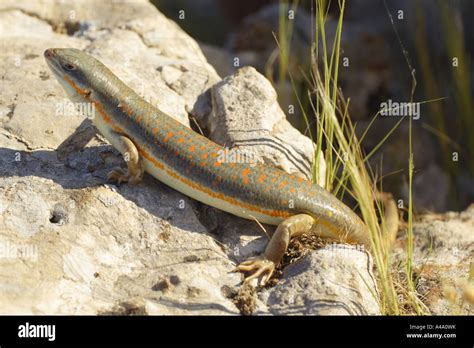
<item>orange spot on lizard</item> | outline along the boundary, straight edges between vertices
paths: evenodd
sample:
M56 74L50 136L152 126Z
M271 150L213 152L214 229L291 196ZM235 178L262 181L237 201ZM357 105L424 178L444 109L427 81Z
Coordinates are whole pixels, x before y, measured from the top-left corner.
M258 178L258 182L260 183L264 182L265 178L266 178L266 174L264 174L260 175L260 177Z
M173 133L171 132L169 132L166 136L163 141L166 143L169 139L169 138L173 137Z

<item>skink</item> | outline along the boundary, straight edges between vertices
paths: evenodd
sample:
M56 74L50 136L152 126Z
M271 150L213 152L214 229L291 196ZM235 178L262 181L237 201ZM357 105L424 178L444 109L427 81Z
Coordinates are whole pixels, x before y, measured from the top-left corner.
M78 49L47 49L44 53L47 64L72 101L93 103L96 113L91 121L104 137L124 156L128 167L127 171L117 168L109 172L109 180L139 184L145 171L160 181L180 192L206 204L247 219L256 219L261 222L278 226L263 254L243 262L236 268L240 271L249 273L245 281L257 278L263 283L267 282L286 250L291 239L303 233L311 233L324 237L371 246L368 229L357 214L326 190L306 180L269 166L247 163L227 163L219 160L224 148L188 128L144 100L127 86L104 65L93 57Z

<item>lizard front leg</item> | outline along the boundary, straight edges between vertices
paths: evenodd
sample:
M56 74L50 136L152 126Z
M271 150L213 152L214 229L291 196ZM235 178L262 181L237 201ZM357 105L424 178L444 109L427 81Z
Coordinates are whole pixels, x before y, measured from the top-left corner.
M307 232L310 232L316 220L311 216L307 214L299 214L290 217L279 224L275 232L267 246L263 255L245 261L238 265L237 270L243 272L253 272L250 276L246 277L244 282L248 282L257 278L262 277L261 283L264 284L268 281L273 273L276 266L281 260L288 247L289 243L292 238Z
M122 155L127 164L127 171L125 172L122 168L118 167L115 168L108 174L107 179L110 181L114 181L119 184L122 182L128 182L133 185L141 183L143 176L144 170L143 166L138 150L132 141L127 137L123 135L118 134L114 134L113 137L115 137L114 145L117 149Z

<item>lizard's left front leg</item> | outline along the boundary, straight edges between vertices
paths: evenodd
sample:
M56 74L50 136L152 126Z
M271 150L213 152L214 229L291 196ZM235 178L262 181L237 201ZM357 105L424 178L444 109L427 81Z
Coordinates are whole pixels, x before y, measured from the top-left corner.
M282 222L278 226L275 232L267 246L264 254L241 263L237 268L237 270L243 272L252 271L253 274L245 278L245 283L257 278L262 277L262 284L265 284L270 278L276 266L281 260L288 247L291 238L310 231L315 223L315 219L311 216L307 214L299 214L290 217Z
M122 182L128 182L133 185L141 183L143 177L144 171L143 165L139 154L138 150L132 141L127 137L123 135L115 134L116 138L114 143L126 162L128 167L126 173L122 168L118 167L114 168L107 176L108 180L115 181L119 184Z

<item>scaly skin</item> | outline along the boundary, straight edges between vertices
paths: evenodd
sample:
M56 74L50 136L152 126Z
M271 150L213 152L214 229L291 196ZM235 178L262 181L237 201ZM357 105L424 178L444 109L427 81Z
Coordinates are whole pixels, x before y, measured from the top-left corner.
M240 163L225 163L220 160L224 148L186 127L145 101L121 81L106 67L92 56L75 49L47 49L44 54L47 62L56 77L73 101L94 103L96 112L93 123L98 129L127 159L128 168L127 172L118 168L109 173L109 179L121 182L140 183L144 170L174 189L204 203L238 216L278 226L263 255L244 262L238 266L238 271L253 272L245 281L260 277L263 283L267 281L286 250L291 238L302 233L311 233L343 241L361 243L370 248L369 234L366 226L354 212L326 190L303 179L269 166Z

